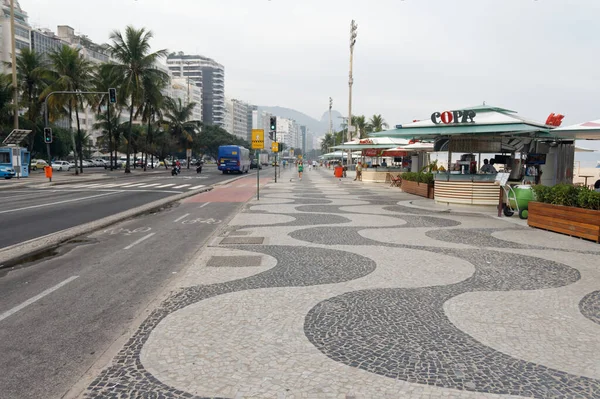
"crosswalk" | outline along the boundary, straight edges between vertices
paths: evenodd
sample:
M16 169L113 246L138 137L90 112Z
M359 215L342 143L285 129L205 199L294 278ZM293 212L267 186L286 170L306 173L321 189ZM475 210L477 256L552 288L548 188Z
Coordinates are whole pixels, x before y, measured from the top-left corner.
M206 187L206 185L183 184L171 183L166 184L160 183L133 183L129 182L127 183L95 183L73 184L50 187L47 188L58 189L86 189L94 190L97 189L112 189L117 190L126 189L130 191L136 191L167 190L194 190Z

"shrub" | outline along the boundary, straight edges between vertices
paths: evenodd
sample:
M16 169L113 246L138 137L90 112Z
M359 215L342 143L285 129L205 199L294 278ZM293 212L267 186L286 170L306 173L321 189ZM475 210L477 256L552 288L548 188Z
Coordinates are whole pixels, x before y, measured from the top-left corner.
M434 182L434 178L432 173L418 172L404 172L401 176L403 180L417 182L427 184L433 184Z
M539 185L533 186L537 201L556 205L569 206L595 210L600 210L600 193L583 186L574 186L566 184L559 184L551 187Z

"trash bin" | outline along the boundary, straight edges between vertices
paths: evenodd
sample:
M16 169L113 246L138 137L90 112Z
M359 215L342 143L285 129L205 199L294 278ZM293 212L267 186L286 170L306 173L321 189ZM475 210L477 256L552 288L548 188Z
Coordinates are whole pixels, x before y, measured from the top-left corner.
M512 209L518 209L519 213L519 217L522 219L527 219L528 215L528 203L535 199L534 192L531 185L516 185L508 194L508 200Z
M338 178L342 178L343 176L343 167L341 166L336 166L334 169L334 176Z

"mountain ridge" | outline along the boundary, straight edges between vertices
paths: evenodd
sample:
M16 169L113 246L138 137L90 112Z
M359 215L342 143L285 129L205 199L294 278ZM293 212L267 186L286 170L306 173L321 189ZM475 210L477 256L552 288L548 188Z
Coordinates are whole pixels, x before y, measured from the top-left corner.
M281 117L295 120L298 124L306 126L316 137L320 137L329 132L329 126L328 111L325 112L320 120L312 117L300 111L294 109L278 106L258 106L258 111L262 112L263 111ZM333 129L338 130L341 123L341 119L337 118L342 115L338 111L332 110L332 121Z

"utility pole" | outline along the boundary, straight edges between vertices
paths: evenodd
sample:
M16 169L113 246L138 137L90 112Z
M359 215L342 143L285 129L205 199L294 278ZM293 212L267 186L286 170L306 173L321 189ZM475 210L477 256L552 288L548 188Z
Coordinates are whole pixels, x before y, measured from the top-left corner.
M12 84L14 92L13 94L14 108L14 128L17 129L19 128L19 117L18 113L19 109L18 104L17 74L16 59L16 48L15 29L14 6L14 0L10 0L10 21L11 31L12 53Z
M350 57L349 80L349 98L348 125L348 141L352 140L352 101L353 72L353 52L354 46L356 42L357 32L357 28L358 26L353 19L351 22L350 37ZM348 150L348 156L347 163L348 165L352 164L351 150Z
M330 137L332 137L333 139L332 132L332 107L333 101L331 97L329 97L329 131ZM334 141L335 143L335 138Z

